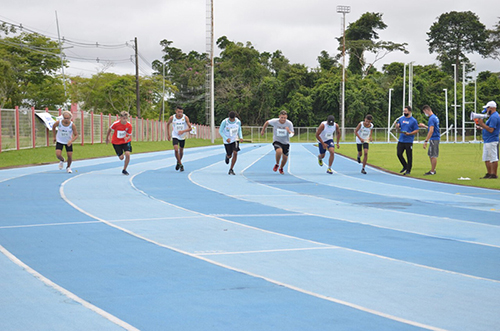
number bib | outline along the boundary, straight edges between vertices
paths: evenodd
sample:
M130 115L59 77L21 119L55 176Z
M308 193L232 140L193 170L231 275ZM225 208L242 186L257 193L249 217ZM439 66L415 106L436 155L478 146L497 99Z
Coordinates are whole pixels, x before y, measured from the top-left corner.
M279 137L283 137L287 136L287 132L286 129L277 129L276 131L276 135Z

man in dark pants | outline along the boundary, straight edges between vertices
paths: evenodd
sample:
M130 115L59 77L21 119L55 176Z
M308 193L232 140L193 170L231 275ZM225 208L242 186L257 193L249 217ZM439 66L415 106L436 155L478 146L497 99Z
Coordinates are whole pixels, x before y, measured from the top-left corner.
M418 123L416 119L412 117L412 110L410 106L406 106L404 109L403 114L404 115L397 120L396 127L400 131L400 135L397 147L397 155L403 167L403 169L399 172L405 175L409 175L411 173L412 165L412 148L414 139L414 135L418 133L419 128ZM404 159L403 153L406 151L407 160Z

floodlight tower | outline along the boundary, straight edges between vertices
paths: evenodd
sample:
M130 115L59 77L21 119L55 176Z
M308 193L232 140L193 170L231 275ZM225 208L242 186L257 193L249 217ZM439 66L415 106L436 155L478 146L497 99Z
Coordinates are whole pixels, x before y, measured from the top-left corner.
M342 19L341 23L342 27L343 42L342 61L342 69L341 100L341 122L342 120L341 126L342 140L345 141L345 17L346 13L350 13L351 7L341 5L336 8L337 13L342 13Z

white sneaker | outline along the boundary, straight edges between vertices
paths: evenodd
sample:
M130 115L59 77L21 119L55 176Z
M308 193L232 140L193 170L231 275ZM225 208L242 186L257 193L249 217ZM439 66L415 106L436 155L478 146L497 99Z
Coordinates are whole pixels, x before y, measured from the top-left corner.
M62 170L64 166L64 161L60 161L58 166L59 170Z
M72 171L70 167L67 167L66 170L67 173L72 173Z

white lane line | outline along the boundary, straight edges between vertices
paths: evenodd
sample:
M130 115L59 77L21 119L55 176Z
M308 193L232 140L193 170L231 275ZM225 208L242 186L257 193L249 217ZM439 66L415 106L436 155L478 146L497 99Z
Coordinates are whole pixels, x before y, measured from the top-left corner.
M113 315L79 297L73 293L60 286L42 275L24 263L6 249L0 244L0 252L8 258L14 263L25 270L30 274L48 286L61 293L70 299L74 301L79 303L86 308L105 318L115 324L127 330L134 331L140 330L136 328L127 323Z
M325 247L315 247L299 248L277 249L268 250L248 251L223 252L199 252L195 253L195 255L200 256L205 256L224 255L228 255L251 254L271 253L280 252L284 252L305 251L314 250L337 249L343 249L340 247L332 246L329 246Z
M419 188L411 188L412 197L407 197L407 190L402 194L395 194L392 192L401 192L401 186L393 184L387 184L379 182L375 183L368 179L337 173L341 176L348 179L351 184L356 183L367 183L371 185L359 189L343 185L334 181L330 182L323 181L319 184L341 188L347 190L384 196L417 200L421 200L433 204L450 206L451 207L456 206L448 204L446 200L443 200L442 196L446 196L453 200L457 200L457 194L439 191L439 192L431 190ZM491 209L476 207L482 204L488 204L500 206L499 201L494 199L484 198L475 198L475 200L469 200L466 193L459 195L459 202L474 202L476 205L458 205L462 208L492 212L500 212L500 208ZM297 178L313 183L318 183L317 180L297 175L289 170L290 174ZM313 153L302 145L300 146L302 150L314 156ZM388 176L398 176L381 171L377 169L376 170ZM289 166L291 167L292 161L296 158L290 158ZM422 198L414 198L418 192ZM421 181L420 179L405 177L406 178ZM439 183L442 185L453 185L451 184ZM476 188L479 190L489 190L482 188ZM372 186L376 184L375 192ZM430 182L433 185L438 182ZM491 190L490 193L497 193Z
M64 192L64 185L62 185L60 190L61 196L66 202L79 211L88 216L91 217L133 236L161 247L166 248L209 263L231 270L257 278L262 279L268 282L294 290L298 292L347 306L358 310L406 324L415 326L431 330L441 331L442 329L428 325L398 317L352 303L327 296L288 284L274 279L250 272L246 270L238 268L212 260L206 257L192 253L155 241L126 229L99 218L83 210L65 197ZM207 215L186 209L155 198L140 190L134 187L137 190L150 198L174 207L211 218L215 218L229 223L233 223L242 226L256 229L263 232L272 233L273 232L248 226ZM279 236L287 237L305 241L313 242L313 241L297 238L283 234L275 233ZM316 243L333 249L335 246L328 245L321 243ZM467 275L463 275L468 277L477 278ZM364 251L358 253L367 254ZM340 247L342 250L347 248ZM386 257L378 257L386 259Z

